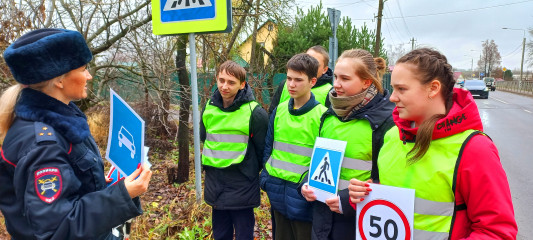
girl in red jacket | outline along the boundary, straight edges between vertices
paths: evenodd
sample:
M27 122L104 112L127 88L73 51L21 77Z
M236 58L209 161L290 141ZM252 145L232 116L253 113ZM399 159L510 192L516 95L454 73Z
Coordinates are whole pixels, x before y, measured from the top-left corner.
M481 132L483 128L477 107L470 93L454 87L453 71L445 56L431 49L416 49L398 60L392 74L391 83L394 91L389 99L397 105L392 115L396 125L385 135L384 144L379 155L378 162L380 184L415 189L414 239L516 239L517 229L508 182L500 161L497 149L491 139ZM349 186L350 201L354 204L363 201L365 196L371 194L371 190L366 182L352 179Z

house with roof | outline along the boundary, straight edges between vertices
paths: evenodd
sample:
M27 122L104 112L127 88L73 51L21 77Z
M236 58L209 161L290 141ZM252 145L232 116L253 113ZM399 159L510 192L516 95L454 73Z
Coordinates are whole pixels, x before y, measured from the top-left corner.
M267 51L272 52L274 45L274 41L276 40L278 27L275 21L271 19L269 19L258 28L256 42L267 50ZM253 35L249 35L245 40L238 48L239 55L246 64L240 62L241 65L247 66L250 61L251 55L252 45L252 41ZM265 65L269 62L269 56L263 53L259 53L263 55L263 61Z

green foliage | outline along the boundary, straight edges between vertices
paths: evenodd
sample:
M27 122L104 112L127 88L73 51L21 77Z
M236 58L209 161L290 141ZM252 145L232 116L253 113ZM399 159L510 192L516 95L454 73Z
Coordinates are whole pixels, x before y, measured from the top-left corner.
M294 55L305 51L310 47L317 45L321 45L327 49L329 48L329 39L332 35L330 23L326 12L321 3L314 7L310 7L305 14L302 9L297 8L297 14L294 22L290 24L279 24L277 39L273 53L275 59L274 64L277 72L284 72L286 62ZM339 47L338 52L340 56L344 50L355 48L364 49L372 53L374 46L376 37L375 30L370 30L365 24L358 30L349 17L343 17L338 28L337 33ZM384 48L380 48L380 56L386 59L386 52ZM383 39L381 39L382 45L383 47Z
M503 79L506 80L513 80L513 75L512 71L508 69L508 71L507 69L504 73L503 71Z
M337 30L337 36L339 45L338 52L340 57L343 51L356 48L366 50L373 54L375 42L376 37L375 30L370 30L365 23L360 29L356 29L352 23L351 19L345 16L342 19ZM381 47L379 56L385 59L387 54L385 48ZM381 39L382 47L384 39Z
M198 222L189 229L188 227L185 227L182 232L178 233L178 235L179 239L186 240L206 239L210 234L206 229L206 228L211 229L212 225L211 219L206 217L204 217L204 222L200 225Z
M305 51L310 47L316 45L320 45L327 48L329 36L331 36L331 30L328 19L323 10L322 4L321 3L315 7L310 7L305 15L301 8L297 8L297 12L295 22L289 25L281 24L278 27L277 39L273 53L277 62L274 62L277 72L285 72L285 63L294 55Z

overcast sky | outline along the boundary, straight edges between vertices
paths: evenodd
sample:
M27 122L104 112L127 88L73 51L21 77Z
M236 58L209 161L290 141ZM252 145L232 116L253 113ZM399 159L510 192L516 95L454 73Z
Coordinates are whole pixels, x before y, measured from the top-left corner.
M402 44L407 51L411 49L410 39L414 37L416 46L433 47L445 54L454 68L465 69L470 69L473 57L475 69L477 64L482 46L482 41L493 39L498 46L502 59L502 66L511 69L520 69L522 46L522 40L525 33L521 30L503 30L502 27L526 30L526 42L532 41L532 37L528 34L527 29L533 27L533 0L427 0L386 0L383 12L382 32L385 46L388 50L390 45L396 46ZM366 23L368 27L376 29L376 21L372 21L378 10L378 0L322 0L324 8L335 8L341 11L341 16L347 16L351 18L354 24L358 27ZM299 6L305 9L312 5L317 5L320 0L296 0ZM523 70L526 71L526 63Z

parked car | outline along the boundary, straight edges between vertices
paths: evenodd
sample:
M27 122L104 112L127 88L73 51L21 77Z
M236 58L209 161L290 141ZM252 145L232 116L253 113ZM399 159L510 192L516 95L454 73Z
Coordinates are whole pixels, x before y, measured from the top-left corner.
M479 96L479 97L484 99L488 99L489 93L489 88L488 88L483 80L466 80L464 83L463 89L470 91L470 93L474 96Z
M484 77L483 80L484 81L486 86L492 91L495 91L495 79L491 77Z

